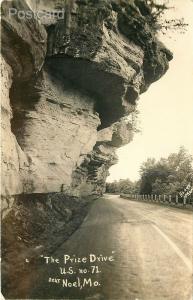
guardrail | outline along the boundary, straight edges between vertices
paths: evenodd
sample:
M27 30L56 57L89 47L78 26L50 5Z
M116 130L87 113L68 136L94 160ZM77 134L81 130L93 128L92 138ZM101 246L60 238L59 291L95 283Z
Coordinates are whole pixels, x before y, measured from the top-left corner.
M176 196L168 195L153 195L145 194L141 195L137 194L121 194L120 197L123 198L131 200L141 201L148 202L156 203L167 204L175 206L178 206L186 208L193 208L193 199L188 199L185 197L181 197L177 195Z

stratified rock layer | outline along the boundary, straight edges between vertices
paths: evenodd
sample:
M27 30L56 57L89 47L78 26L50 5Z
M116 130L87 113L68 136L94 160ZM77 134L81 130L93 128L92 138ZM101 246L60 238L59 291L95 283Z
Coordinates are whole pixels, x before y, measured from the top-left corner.
M108 168L116 161L114 151L118 147L130 141L132 137L132 125L127 125L122 118L135 110L136 102L140 93L146 90L150 83L160 78L168 68L168 60L172 58L170 52L156 39L155 34L147 21L140 1L121 2L117 1L66 1L65 8L62 0L57 2L57 6L52 2L38 1L35 7L31 1L4 1L2 5L2 53L7 65L3 74L5 78L5 94L6 110L3 110L3 181L2 194L6 196L22 193L42 193L63 191L80 196L83 182L85 186L84 195L89 184L88 193L101 193L104 189L105 180L108 173ZM45 17L40 20L42 24L35 18L19 17L18 12L22 10L27 13L32 9L34 14L41 9L48 10L57 9L65 11L62 18ZM104 134L104 130L111 132L108 138L100 139ZM17 13L10 15L10 10L13 6ZM113 126L114 122L120 125ZM80 174L83 168L82 179Z
M21 278L23 260L29 247L30 257L36 254L37 248L48 253L53 250L55 241L49 235L48 230L61 242L80 224L87 210L88 197L95 198L103 194L109 167L117 162L115 149L132 141L134 130L133 126L126 117L134 112L140 93L146 91L150 84L160 78L168 70L168 62L173 56L157 39L148 17L149 11L145 1L141 0L120 1L110 0L57 0L37 0L35 6L32 0L2 1L2 58L1 63L2 93L2 205L3 225L2 229L3 261L3 290L8 298L15 298L17 288L17 278ZM37 13L42 10L41 18L37 20ZM18 298L23 298L23 295L17 294ZM49 14L54 9L56 14Z

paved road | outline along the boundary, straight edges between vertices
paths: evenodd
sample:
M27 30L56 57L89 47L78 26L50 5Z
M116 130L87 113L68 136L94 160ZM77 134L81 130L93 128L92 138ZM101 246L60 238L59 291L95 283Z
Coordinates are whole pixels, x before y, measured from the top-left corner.
M48 299L76 299L99 300L186 300L192 299L192 281L193 217L192 213L178 209L165 207L153 204L125 200L113 195L106 195L95 202L81 227L53 254L54 258L59 258L63 261L63 256L76 254L80 258L84 257L88 258L90 254L108 256L113 255L112 261L92 263L79 263L67 264L65 267L73 266L74 275L59 275L59 265L56 263L42 266L39 272L39 276L29 297L39 299L47 298ZM67 283L77 282L78 276L82 285L85 278L96 282L100 285L95 287L90 287L90 281L87 286L82 288L78 287L67 288L62 286L63 279L67 279ZM55 278L60 279L60 283L48 283L48 278ZM82 275L78 272L80 268L86 269L89 273ZM99 273L92 274L91 264L99 267L93 271L99 271Z

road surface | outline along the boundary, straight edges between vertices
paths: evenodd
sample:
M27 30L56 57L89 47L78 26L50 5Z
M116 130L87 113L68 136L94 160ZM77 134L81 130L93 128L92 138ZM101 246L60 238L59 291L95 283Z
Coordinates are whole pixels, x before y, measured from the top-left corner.
M46 259L39 271L37 280L33 285L29 298L44 299L53 299L124 300L192 300L192 279L193 217L192 212L152 204L126 200L114 195L106 195L94 203L88 215L80 228L51 256L55 259L60 258L60 264L55 262L46 264ZM64 264L64 255L81 258L86 257L87 262L68 263ZM89 263L90 254L102 257L113 256L107 261ZM61 261L63 271L68 271L71 265L73 274L60 274ZM86 282L86 286L80 288L79 284L83 285L85 278L92 280ZM87 274L80 274L80 269L86 269ZM56 279L61 282L47 282ZM75 287L65 287L74 283ZM91 282L99 286L90 286Z

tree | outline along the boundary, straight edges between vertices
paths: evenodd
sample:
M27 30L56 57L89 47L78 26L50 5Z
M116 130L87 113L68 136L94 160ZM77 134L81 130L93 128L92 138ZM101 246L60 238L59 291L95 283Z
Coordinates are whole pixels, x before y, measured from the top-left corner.
M133 182L129 179L120 179L119 181L115 181L111 183L107 183L106 186L106 192L111 193L117 193L122 194L120 193L130 194L134 194L139 192L139 190L138 186L139 186L138 182Z
M179 30L183 33L188 25L189 24L185 23L184 18L177 18L171 19L173 18L167 19L165 16L166 11L167 11L174 8L170 6L169 5L170 1L168 0L156 1L158 0L146 0L144 1L140 0L136 0L139 6L143 7L142 11L145 12L149 24L153 27L155 31L161 31L165 35L168 31Z
M143 194L167 194L174 195L179 194L188 189L190 193L191 188L188 185L192 186L193 182L193 171L192 162L193 160L191 155L187 151L184 147L180 147L178 153L173 153L169 155L166 159L162 158L156 162L155 159L149 159L142 164L140 171L141 176L141 180L140 193Z

